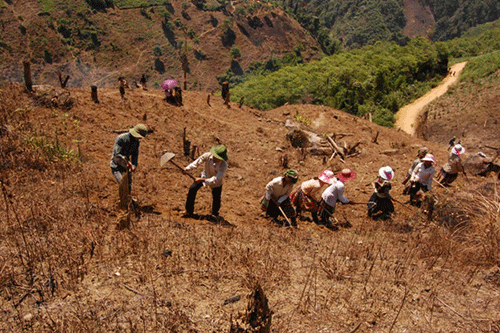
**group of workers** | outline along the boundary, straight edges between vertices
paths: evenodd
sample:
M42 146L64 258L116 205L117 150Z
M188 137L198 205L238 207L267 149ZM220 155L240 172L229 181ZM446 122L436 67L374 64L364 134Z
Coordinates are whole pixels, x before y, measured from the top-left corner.
M350 200L344 196L345 182L356 179L356 173L349 169L344 169L336 174L330 170L325 170L317 176L296 186L299 176L296 170L288 170L278 177L271 180L265 187L265 193L260 202L262 210L275 221L279 222L278 216L284 217L287 225L297 226L297 217L301 220L309 220L301 215L305 211L310 212L314 223L334 229L337 227L331 221L338 201L344 204L362 204ZM203 186L210 187L212 194L212 215L215 219L219 219L223 179L228 167L228 158L227 149L223 144L211 148L209 152L204 153L182 170L185 174L203 165L203 170L199 177L193 177L194 181L189 189L186 201L184 218L195 218L200 217L194 213L195 201L198 190ZM119 135L115 141L110 166L115 179L120 183L124 174L128 174L129 187L132 181L131 174L137 169L140 140L146 137L148 130L146 125L138 124L127 132ZM405 187L402 193L409 195L411 204L419 206L423 194L431 190L435 172L436 160L425 146L418 150L417 156L402 183ZM394 177L394 171L389 165L378 169L377 179L373 182L374 191L367 204L368 216L375 219L388 217L394 210L393 199L390 194L391 187L391 181ZM449 160L442 168L436 180L444 187L456 180L459 170L466 176L460 157L466 151L461 144L455 144L451 150ZM115 162L117 157L126 161L126 165Z

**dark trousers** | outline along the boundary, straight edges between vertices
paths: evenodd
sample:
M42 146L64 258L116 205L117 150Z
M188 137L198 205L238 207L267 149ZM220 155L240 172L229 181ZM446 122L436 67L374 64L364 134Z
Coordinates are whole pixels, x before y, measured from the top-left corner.
M386 215L394 212L394 206L392 202L391 198L382 198L378 197L376 193L373 193L369 200L368 205L367 203L368 209L368 216L372 216L380 211L384 214Z
M194 183L190 186L186 202L185 209L187 214L193 214L194 210L195 201L198 190L204 185L201 181L200 183L192 182ZM212 202L212 215L218 216L221 204L221 200L222 186L214 188L211 189L213 201Z
M321 214L321 218L320 223L324 225L329 225L327 224L331 223L329 219L333 214L335 210L335 207L330 206L323 201L322 200L321 207L322 207Z

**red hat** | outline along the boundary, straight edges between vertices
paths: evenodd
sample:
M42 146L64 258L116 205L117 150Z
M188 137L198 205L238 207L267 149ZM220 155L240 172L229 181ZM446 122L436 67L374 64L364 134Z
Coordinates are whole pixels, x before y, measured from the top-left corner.
M337 178L341 180L342 181L347 181L352 180L356 178L356 173L352 171L349 169L343 169L342 171L337 174Z

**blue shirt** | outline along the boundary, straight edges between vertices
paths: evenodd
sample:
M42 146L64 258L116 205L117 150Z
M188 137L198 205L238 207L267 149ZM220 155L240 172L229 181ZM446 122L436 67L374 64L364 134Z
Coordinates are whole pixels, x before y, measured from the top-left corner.
M114 169L115 168L119 168L119 165L113 161L113 156L119 156L123 157L132 162L133 166L137 168L138 160L139 148L140 140L133 138L129 132L118 135L114 144L113 151L110 163L110 167Z

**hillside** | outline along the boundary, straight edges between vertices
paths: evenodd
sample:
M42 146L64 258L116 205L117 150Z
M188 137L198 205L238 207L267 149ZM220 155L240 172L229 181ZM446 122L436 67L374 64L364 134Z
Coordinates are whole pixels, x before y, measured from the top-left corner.
M170 76L184 82L182 57L187 54L187 89L212 91L220 89L216 76L224 74L230 68L236 73L243 73L252 62L262 62L272 57L280 57L300 46L302 60L308 61L320 55L319 44L301 28L299 24L280 9L258 3L242 4L237 7L229 6L224 10L206 10L197 8L194 4L178 0L169 1L167 5L159 5L142 8L121 9L117 6L100 11L92 10L84 0L53 2L58 5L47 8L36 2L25 0L12 0L1 4L0 11L2 26L0 33L0 80L22 82L22 60L30 60L35 83L58 83L57 72L61 71L64 76L70 75L69 87L87 87L94 84L100 87L112 87L117 85L117 77L126 76L130 83L139 81L142 74L146 74L150 86L157 86ZM230 54L233 48L240 50L240 56L235 58Z
M498 93L498 89L500 82L500 71L487 77L463 82L452 89L439 100L428 105L423 111L421 120L422 125L417 132L419 136L431 141L446 144L452 136L456 136L458 140L475 149L483 152L491 157L496 156L500 148L500 125L498 121L498 115L500 111L500 97Z
M182 108L164 104L162 90L126 90L127 100L120 100L118 89L99 89L99 105L91 102L89 89L68 89L75 103L70 110L42 106L15 84L0 86L2 116L0 127L3 199L0 210L0 241L1 326L2 330L67 331L228 332L232 323L243 322L249 294L259 285L268 299L273 332L287 332L488 331L500 329L499 305L500 263L496 186L491 180L469 175L470 184L461 175L451 188L432 187L437 199L435 214L396 202L396 213L389 221L372 221L366 217L366 205L338 206L335 213L340 229L335 231L301 220L297 229L281 227L264 218L258 204L266 183L284 171L279 162L286 153L289 166L298 170L301 182L311 178L327 168L337 172L349 166L359 177L346 184L346 197L358 202L366 202L373 191L371 185L380 167L390 165L396 172L392 193L397 200L405 202L400 183L420 146L425 144L433 151L440 166L447 158L446 144L428 142L327 107L310 105L286 105L266 113L232 103L228 109L219 97L212 96L207 106L207 94L185 90ZM201 154L219 142L228 146L229 166L222 191L222 223L181 218L190 179L172 165L160 170L159 157L166 151L176 152L175 162L184 166L191 160L181 155L183 129ZM133 194L143 208L140 218L132 216L129 228L116 228L127 214L117 208L119 190L109 170L109 159L116 134L142 121L155 130L141 144L138 170L134 177ZM310 130L336 136L351 145L360 141L358 156L348 157L345 164L336 157L310 155L290 146L284 121L297 115L310 122ZM210 212L210 192L203 188L198 194L196 212L203 215ZM477 150L468 146L469 155Z

